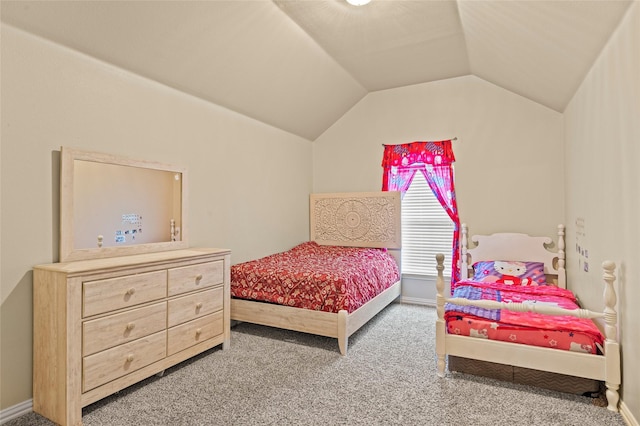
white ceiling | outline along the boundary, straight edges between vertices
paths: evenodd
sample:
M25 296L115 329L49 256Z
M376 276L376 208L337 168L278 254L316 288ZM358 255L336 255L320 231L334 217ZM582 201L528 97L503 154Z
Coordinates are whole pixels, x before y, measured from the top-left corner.
M110 63L313 141L369 92L472 74L552 109L562 112L633 0L457 0L373 0L368 6L354 7L342 0L128 1L17 1L1 0L1 21Z

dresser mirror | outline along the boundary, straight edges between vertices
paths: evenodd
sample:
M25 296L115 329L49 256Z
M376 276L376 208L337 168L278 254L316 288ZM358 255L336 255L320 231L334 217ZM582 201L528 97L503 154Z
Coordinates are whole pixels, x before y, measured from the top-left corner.
M187 169L171 165L61 147L60 226L60 262L111 257L188 248L186 219L187 215Z

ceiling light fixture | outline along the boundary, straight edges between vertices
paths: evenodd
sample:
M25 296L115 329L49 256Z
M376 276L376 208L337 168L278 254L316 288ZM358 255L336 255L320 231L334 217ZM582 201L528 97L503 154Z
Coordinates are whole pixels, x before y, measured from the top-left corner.
M356 6L362 6L367 4L372 0L345 0L350 4Z

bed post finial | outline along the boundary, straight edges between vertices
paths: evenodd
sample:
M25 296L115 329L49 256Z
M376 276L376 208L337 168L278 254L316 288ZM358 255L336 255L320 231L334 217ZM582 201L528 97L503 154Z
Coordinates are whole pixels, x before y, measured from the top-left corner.
M615 270L616 266L614 262L607 260L602 263L603 273L603 279L606 284L604 292L605 310L604 308L605 318L605 335L606 339L616 341L617 339L617 313L615 310L617 300L613 285L616 278L615 275Z
M466 222L461 225L461 233L460 250L461 254L460 258L461 266L460 264L461 274L461 279L467 279L469 274L468 265L468 255L467 251L468 245L468 228Z
M558 286L562 288L567 288L566 283L565 255L565 226L559 223L558 228Z

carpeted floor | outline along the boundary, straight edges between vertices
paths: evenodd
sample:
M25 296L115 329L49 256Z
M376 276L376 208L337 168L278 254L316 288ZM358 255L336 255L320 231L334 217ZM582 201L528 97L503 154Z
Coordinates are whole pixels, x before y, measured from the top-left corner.
M625 425L620 415L609 411L590 398L555 392L456 373L441 379L436 376L435 353L435 309L416 305L393 304L351 337L347 357L339 356L337 340L243 323L232 328L231 348L225 351L214 349L166 371L163 377L155 376L83 409L84 426L109 425L335 425L577 425ZM34 412L8 422L6 426L51 425L49 421Z

